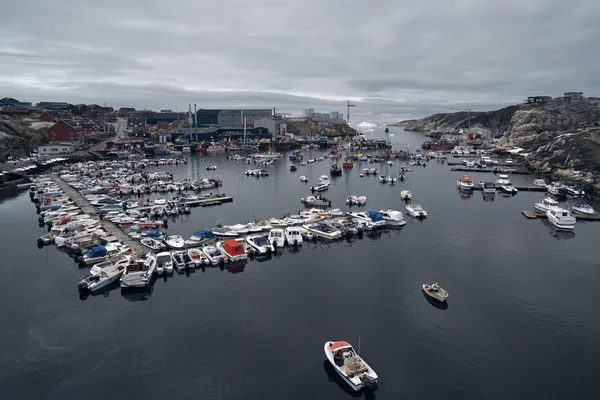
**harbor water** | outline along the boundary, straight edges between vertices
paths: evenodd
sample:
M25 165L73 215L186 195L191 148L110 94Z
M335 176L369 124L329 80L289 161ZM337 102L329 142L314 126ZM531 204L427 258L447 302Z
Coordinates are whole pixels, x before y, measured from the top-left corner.
M408 223L401 229L384 231L349 241L305 243L300 249L284 248L270 259L252 260L242 267L208 268L157 280L147 291L122 291L117 285L98 295L79 297L76 284L87 271L54 246L37 247L35 239L43 234L27 192L11 192L0 197L2 268L0 283L0 391L2 399L343 399L351 396L384 399L568 399L577 395L592 396L600 379L600 314L597 310L600 285L600 222L580 222L572 234L556 232L546 220L526 220L520 210L529 210L546 194L526 191L509 198L498 193L490 202L479 191L467 196L457 191L456 182L463 174L436 160L405 174L407 179L394 185L381 184L376 177L358 177L362 168L378 167L382 175L398 176L403 161L395 160L394 165L359 163L335 179L324 195L332 201L332 207L350 210L343 202L348 195L367 195L367 208L402 210ZM188 165L146 168L174 173L175 179L217 177L225 183L219 191L234 198L234 202L212 207L199 207L169 222L168 232L188 238L195 231L213 227L218 219L232 224L277 217L303 209L300 198L310 194L309 187L322 175L329 175L330 159L300 167L291 173L287 157L278 165L268 166L269 177L245 177L244 171L258 166L228 159L222 154L187 154ZM360 336L360 354L380 375L379 390L373 393L353 393L324 361L323 344L329 340L347 340L357 348ZM411 190L414 204L422 204L429 217L421 222L407 216L399 195L402 189ZM424 136L392 127L390 139L396 148L418 147ZM426 298L420 285L437 281L451 294L444 307ZM511 175L513 184L531 184L533 176ZM471 174L475 182L496 180L494 174ZM323 156L324 150L306 149L305 159ZM310 177L310 184L300 182L301 174ZM206 171L206 165L217 165L217 171Z

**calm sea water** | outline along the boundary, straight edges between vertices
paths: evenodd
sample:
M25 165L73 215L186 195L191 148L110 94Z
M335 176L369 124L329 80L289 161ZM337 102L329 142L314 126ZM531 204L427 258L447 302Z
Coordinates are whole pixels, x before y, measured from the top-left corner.
M451 172L445 163L430 162L426 168L417 168L396 186L381 185L374 177L359 178L360 166L334 180L326 195L342 210L346 195L367 195L369 207L405 210L399 192L407 187L430 214L424 222L409 219L406 227L350 242L306 244L297 252L287 248L268 261L250 261L242 270L211 268L156 281L149 291L123 293L118 287L99 295L80 298L77 291L78 274L87 272L52 245L38 250L35 239L43 233L27 193L4 193L0 200L2 263L0 286L0 392L5 399L168 399L343 399L353 395L384 399L446 398L451 399L568 399L577 395L592 396L600 376L600 314L597 310L600 275L600 223L578 223L574 235L557 234L546 221L527 220L519 213L544 196L540 193L526 193L484 201L481 192L465 198L455 190L459 172ZM223 192L234 197L234 202L217 207L192 209L192 215L171 222L168 231L186 236L223 218L230 224L298 212L310 185L300 183L299 176L308 175L312 182L329 170L328 160L289 172L289 160L270 168L270 177L254 178L242 175L250 167L243 162L227 160L223 156L191 155L189 165L163 168L181 178L217 176L224 181ZM326 340L348 340L356 346L361 336L361 353L380 376L380 390L370 395L351 393L324 361L323 345ZM436 280L450 292L447 308L431 303L420 290L421 284ZM397 146L417 146L423 137L394 128L392 140ZM381 166L383 173L397 175L401 164L398 160L393 167ZM514 183L529 183L533 177L514 176ZM494 180L491 174L474 175L474 180ZM305 151L307 157L323 155L321 150ZM217 172L206 172L205 165L218 165Z

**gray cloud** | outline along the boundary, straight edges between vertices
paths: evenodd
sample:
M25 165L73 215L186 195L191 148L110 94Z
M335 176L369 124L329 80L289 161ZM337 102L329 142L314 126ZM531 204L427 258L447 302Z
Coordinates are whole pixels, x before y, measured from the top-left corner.
M491 108L514 103L533 93L556 95L573 89L600 95L600 80L597 74L600 57L595 50L600 39L600 4L595 0L562 1L556 0L458 0L451 2L441 0L405 1L312 0L296 1L257 0L187 1L104 1L50 2L23 0L4 7L0 19L0 94L32 100L60 100L155 108L186 108L189 101L207 107L277 106L282 111L298 113L302 107L344 110L343 99L357 102L356 115L372 118L415 117L452 108Z

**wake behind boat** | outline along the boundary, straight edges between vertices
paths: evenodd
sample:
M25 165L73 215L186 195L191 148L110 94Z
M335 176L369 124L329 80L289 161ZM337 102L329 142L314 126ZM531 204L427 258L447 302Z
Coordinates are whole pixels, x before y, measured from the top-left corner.
M374 370L363 360L348 342L342 341L327 341L324 346L324 351L327 358L335 370L354 391L359 391L364 388L375 390L378 386L378 377Z

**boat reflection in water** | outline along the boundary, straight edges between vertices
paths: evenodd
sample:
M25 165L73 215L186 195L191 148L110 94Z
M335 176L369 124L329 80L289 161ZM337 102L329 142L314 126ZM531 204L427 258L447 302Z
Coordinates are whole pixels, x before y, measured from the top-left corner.
M561 241L562 240L567 240L575 238L575 232L571 231L559 230L546 219L545 218L542 222L548 229L549 234L554 237L554 239Z
M243 272L245 267L247 264L247 260L239 260L241 261L232 262L225 265L225 269L229 272L234 274Z
M127 300L132 302L141 301L145 301L149 300L153 292L155 282L157 279L155 274L148 283L147 287L137 287L121 288L121 295Z
M493 202L495 198L495 193L486 193L482 191L483 200L487 202Z
M109 297L111 291L114 291L120 288L120 282L116 281L104 287L99 290L94 292L90 292L89 290L84 291L79 293L79 298L81 301L85 301L89 296L95 297L100 296L107 298Z
M354 398L360 398L364 394L367 399L375 399L374 392L367 390L363 390L355 391L351 389L347 382L343 380L335 370L334 368L328 360L323 361L323 367L327 375L330 382L334 383L342 390L350 396Z
M446 301L441 302L434 299L429 296L423 291L421 291L422 294L428 302L431 305L436 308L440 310L446 310L448 307L448 302Z

